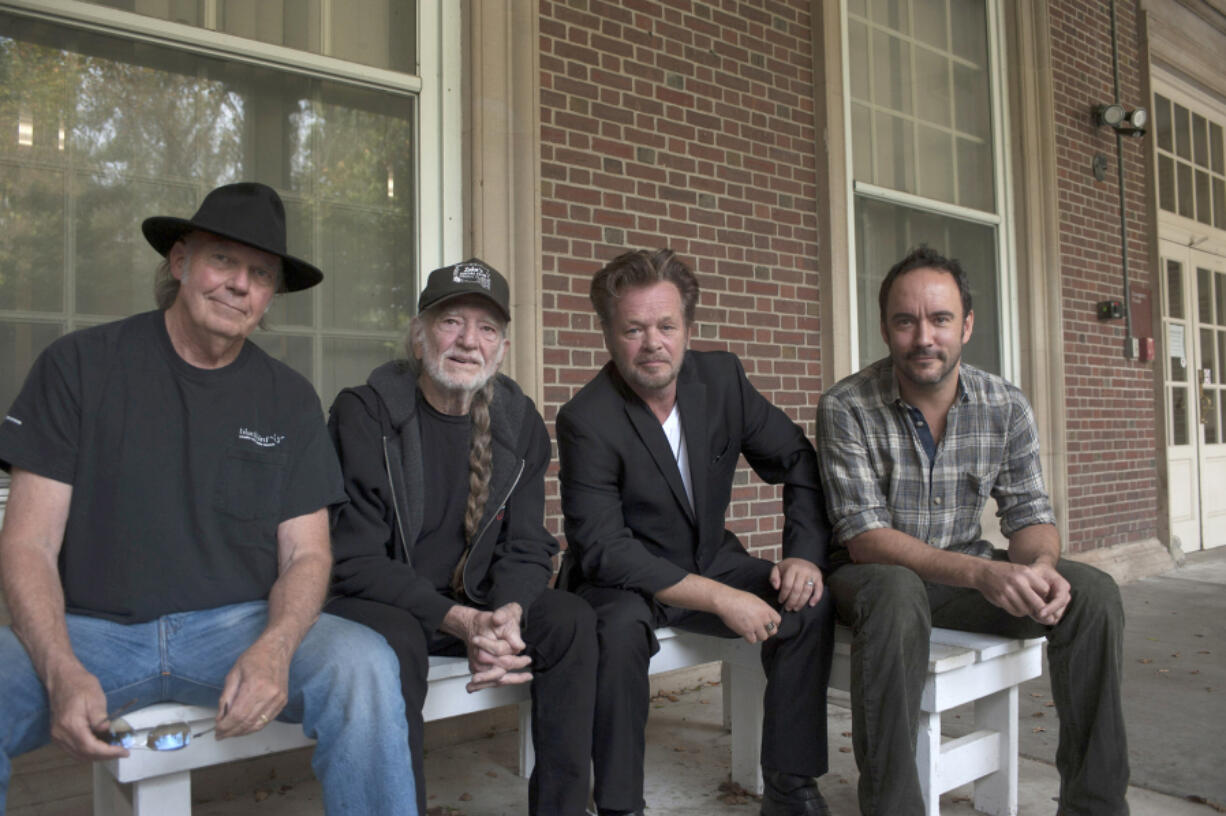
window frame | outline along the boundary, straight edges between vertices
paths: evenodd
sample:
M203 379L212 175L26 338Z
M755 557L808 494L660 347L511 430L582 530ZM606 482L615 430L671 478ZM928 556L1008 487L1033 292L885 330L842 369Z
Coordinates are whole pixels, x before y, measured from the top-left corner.
M461 59L461 12L458 4L418 1L418 76L377 68L198 27L73 0L0 0L0 10L111 36L180 49L204 56L244 63L378 91L415 95L418 101L416 218L418 275L442 265L461 251L463 230ZM203 0L205 25L216 25L216 0Z
M366 89L416 97L417 105L414 207L417 244L415 292L421 289L428 271L460 258L463 249L465 188L463 181L463 98L462 17L460 3L417 2L418 76L369 66L190 25L75 0L0 0L0 11L57 25L193 53L204 57L232 61ZM217 0L204 0L204 26L216 26ZM0 520L7 502L8 474L0 474ZM345 332L327 331L316 326L311 335L343 336ZM74 311L67 314L65 331L77 329ZM333 0L322 0L321 16L325 19ZM322 383L321 371L315 370L312 382ZM315 369L324 365L316 354Z
M1153 206L1158 220L1159 236L1181 243L1195 242L1196 248L1219 255L1226 255L1226 230L1198 220L1161 207L1159 196L1158 157L1167 151L1160 152L1155 132L1147 137L1153 162ZM1226 107L1161 65L1154 64L1149 91L1149 100L1145 107L1153 112L1153 98L1158 95L1184 107L1191 113L1201 115L1222 126L1226 133ZM1190 162L1195 170L1195 162Z
M845 186L844 201L848 213L854 212L857 195L993 227L997 234L996 257L998 276L997 305L1000 318L1001 375L1012 382L1020 382L1020 357L1018 337L1018 284L1016 271L1015 226L1010 136L1006 103L1009 85L1005 61L1002 57L1006 49L1002 0L984 0L988 27L987 35L994 173L997 181L994 198L996 213L990 213L854 180L854 156L855 142L852 132L852 103L849 41L848 0L839 0L843 136L847 148L843 154ZM861 359L859 313L860 307L856 263L858 243L854 216L846 218L849 332L847 337L852 370L858 370L874 361Z

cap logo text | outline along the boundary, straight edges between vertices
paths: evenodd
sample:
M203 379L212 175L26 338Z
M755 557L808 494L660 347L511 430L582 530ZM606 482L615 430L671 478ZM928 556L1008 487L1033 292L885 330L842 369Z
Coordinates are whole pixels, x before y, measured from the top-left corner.
M453 272L452 279L454 283L476 283L488 291L491 287L491 283L489 271L483 267L471 264L465 265L457 266Z

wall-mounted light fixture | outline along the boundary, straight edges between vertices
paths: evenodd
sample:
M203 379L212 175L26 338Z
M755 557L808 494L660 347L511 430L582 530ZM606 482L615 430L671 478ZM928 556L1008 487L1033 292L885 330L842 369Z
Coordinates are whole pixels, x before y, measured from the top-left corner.
M1115 103L1108 105L1097 105L1092 110L1096 126L1111 126L1118 134L1140 137L1145 135L1146 131L1145 127L1148 122L1148 113L1146 109L1140 107L1128 112L1122 104Z

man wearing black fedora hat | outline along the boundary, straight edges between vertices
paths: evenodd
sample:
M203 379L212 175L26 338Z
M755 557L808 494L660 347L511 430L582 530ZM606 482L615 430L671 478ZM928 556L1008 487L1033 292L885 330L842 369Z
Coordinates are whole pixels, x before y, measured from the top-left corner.
M394 655L381 637L351 622L320 613L331 565L327 508L345 500L340 473L313 388L306 380L247 341L278 291L302 290L323 280L319 269L286 253L284 206L275 192L262 184L236 183L212 190L192 218L154 217L143 222L144 235L165 260L158 281L159 310L66 335L42 352L0 428L0 465L13 474L0 545L0 577L14 623L0 632L0 814L4 808L11 758L53 739L79 759L124 757L112 719L122 711L164 700L218 707L215 739L257 732L273 718L300 723L318 742L313 763L329 814L417 814L416 797Z
M508 347L509 286L498 271L476 258L431 272L409 332L406 359L377 367L364 385L341 392L330 411L329 427L339 452L349 503L337 508L333 532L336 558L334 598L327 610L364 623L384 635L400 658L400 673L417 780L421 780L421 731L430 654L468 655L472 675L469 691L532 680L532 725L536 762L529 785L529 811L541 814L582 814L587 801L597 652L594 612L578 595L547 589L558 544L544 526L544 477L550 461L550 441L541 415L513 379L496 373ZM424 809L425 790L418 782L419 807Z

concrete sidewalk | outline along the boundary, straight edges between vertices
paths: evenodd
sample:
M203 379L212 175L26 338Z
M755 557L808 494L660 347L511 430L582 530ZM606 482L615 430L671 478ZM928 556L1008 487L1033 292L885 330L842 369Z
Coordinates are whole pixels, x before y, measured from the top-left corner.
M1186 798L1196 797L1226 806L1226 784L1221 769L1226 760L1220 729L1226 719L1226 548L1191 555L1183 567L1123 587L1127 624L1124 688L1134 786L1128 795L1133 816L1211 816L1223 809ZM678 672L667 693L655 698L649 724L646 796L651 816L757 816L758 801L721 788L727 778L730 757L729 736L722 730L721 689L711 682L719 673ZM490 816L527 813L527 783L516 776L516 734L505 731L484 738L428 752L426 761L430 814ZM1054 815L1059 778L1053 766L1056 726L1045 677L1023 687L1019 804L1020 816ZM835 816L858 815L855 787L858 777L851 751L851 719L846 695L832 693L829 707L831 768L821 785ZM321 812L317 782L282 785L274 781L255 786L251 793L226 802L203 803L194 809L201 816L235 816L258 813L273 816ZM969 786L942 796L941 814L973 814ZM957 731L958 711L946 718Z

